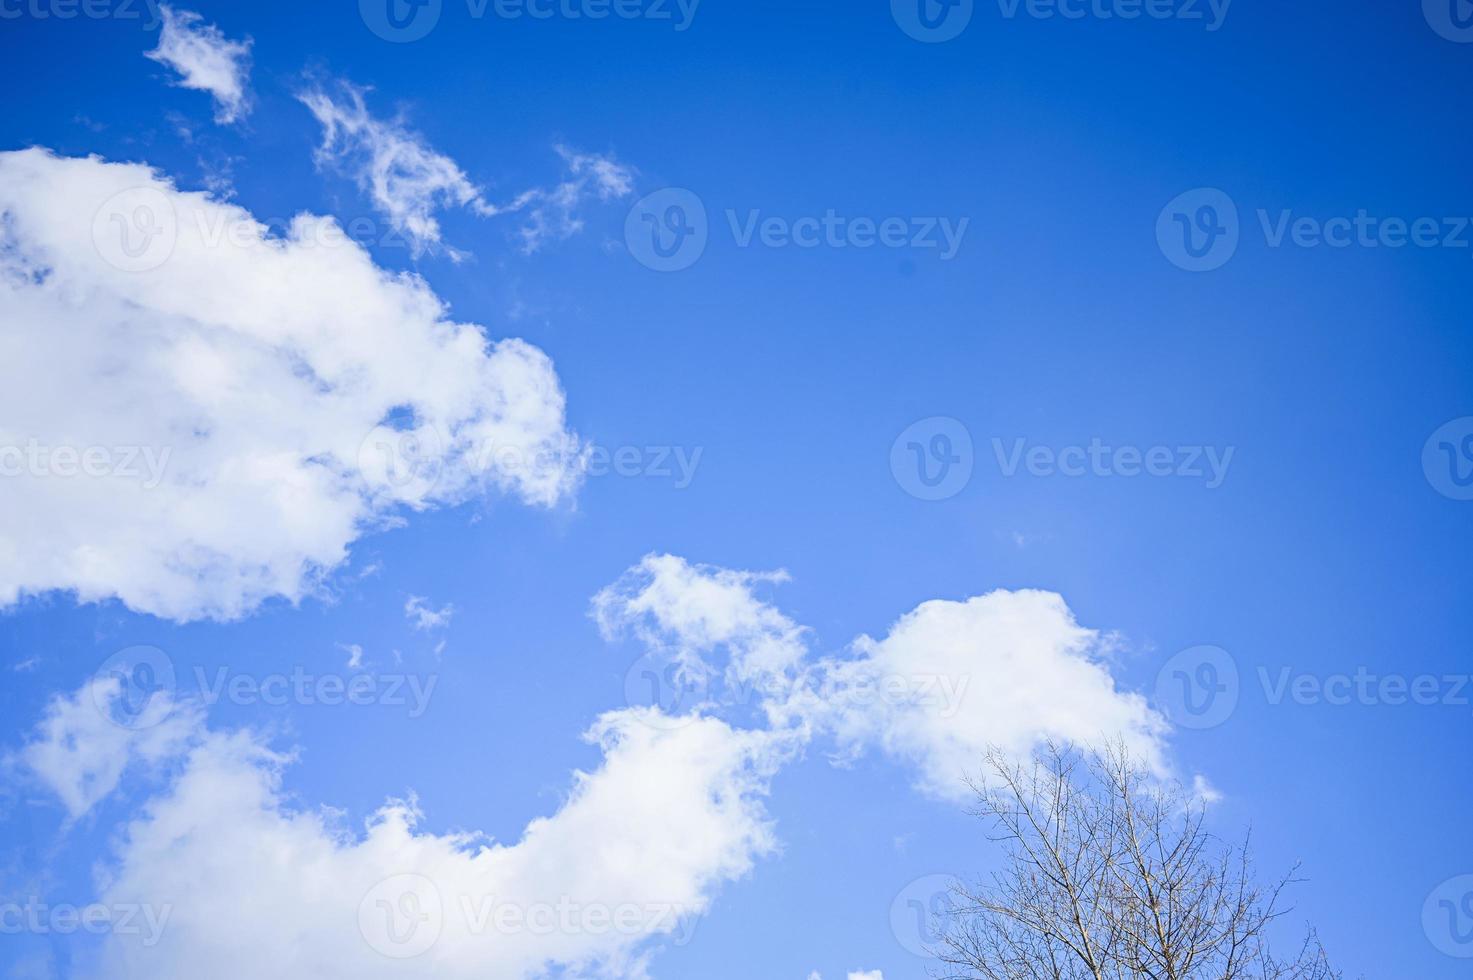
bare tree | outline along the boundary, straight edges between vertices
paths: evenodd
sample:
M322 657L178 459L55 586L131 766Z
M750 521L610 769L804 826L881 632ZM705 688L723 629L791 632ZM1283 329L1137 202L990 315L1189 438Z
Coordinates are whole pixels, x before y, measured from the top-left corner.
M1017 766L996 750L988 755L989 777L973 786L979 802L974 814L996 826L993 839L1006 847L1006 865L987 881L957 887L942 917L939 955L951 980L1055 980L1141 978L1164 980L1334 980L1342 975L1330 968L1321 945L1311 930L1290 959L1277 959L1268 948L1270 925L1287 911L1281 904L1282 891L1296 880L1292 874L1263 887L1255 882L1248 839L1240 846L1223 845L1204 828L1204 800L1176 785L1166 785L1135 763L1122 745L1086 756L1051 744L1028 766Z

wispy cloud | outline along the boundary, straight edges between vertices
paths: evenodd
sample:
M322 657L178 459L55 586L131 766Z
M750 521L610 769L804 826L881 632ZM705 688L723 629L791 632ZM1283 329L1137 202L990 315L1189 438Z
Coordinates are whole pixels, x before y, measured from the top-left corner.
M565 167L562 179L550 186L530 188L501 203L493 203L455 160L431 147L424 137L408 127L402 116L389 119L375 117L366 104L369 90L341 80L328 84L316 84L297 95L323 127L323 140L316 153L317 164L350 175L396 230L407 238L415 255L442 249L454 260L463 254L445 244L437 213L449 208L462 208L485 218L518 213L524 220L515 234L525 255L580 233L585 226L579 210L590 200L608 201L626 197L633 191L634 170L609 155L583 152L558 143L553 148Z
M366 90L343 80L329 87L315 86L297 95L323 126L323 141L317 152L318 165L335 167L351 175L398 232L406 236L417 255L442 244L441 228L434 212L447 207L464 207L480 215L494 215L499 211L485 201L480 190L451 158L437 152L418 134L407 128L401 119L378 119L369 112L365 100Z
M633 191L633 170L609 156L578 152L562 144L554 147L566 166L566 178L552 188L531 190L523 193L507 210L524 210L527 220L519 231L524 254L535 253L551 242L564 240L582 232L584 224L578 213L580 206L592 196L604 201L625 197Z
M404 608L405 614L415 629L426 631L447 627L454 612L453 606L447 605L438 610L433 609L425 597L417 596L409 596Z
M187 749L202 718L193 706L176 704L166 692L149 703L132 725L119 724L108 710L125 696L121 679L97 677L71 696L58 695L51 701L28 743L18 752L6 758L7 767L23 767L60 799L71 819L79 818L115 789L128 769L137 765L152 765Z
M346 664L347 669L359 669L363 664L363 659L364 651L360 644L341 644L337 644L339 649L349 655Z
M158 46L145 56L171 68L181 76L177 84L184 88L208 92L215 102L215 120L223 125L236 122L249 113L251 100L248 84L251 62L250 56L252 41L249 37L239 41L226 38L217 26L205 23L199 14L189 11L177 11L166 5L160 5L162 23Z

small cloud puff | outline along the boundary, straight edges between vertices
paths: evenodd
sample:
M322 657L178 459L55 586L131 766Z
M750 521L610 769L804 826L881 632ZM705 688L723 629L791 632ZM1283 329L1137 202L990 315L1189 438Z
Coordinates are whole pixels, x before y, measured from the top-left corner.
M159 7L162 21L158 46L145 56L171 68L181 76L177 84L185 88L209 93L215 102L215 120L222 125L237 122L249 113L251 100L248 85L252 39L238 41L227 39L217 26L205 23L199 14L188 11L177 11L165 4Z
M405 603L404 612L414 629L421 631L427 631L444 628L448 625L454 612L454 607L448 604L438 610L433 609L425 597L410 595Z

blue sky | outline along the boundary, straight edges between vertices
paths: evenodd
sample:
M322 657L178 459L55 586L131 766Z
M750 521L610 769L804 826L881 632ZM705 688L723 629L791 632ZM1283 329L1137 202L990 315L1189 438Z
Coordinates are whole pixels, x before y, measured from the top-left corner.
M854 659L922 603L1033 589L1060 595L1115 689L1087 703L1113 719L1136 692L1167 728L1141 737L1175 774L1211 782L1215 830L1252 834L1265 872L1302 864L1291 919L1313 921L1338 967L1370 977L1466 975L1473 923L1465 745L1473 715L1466 571L1473 505L1458 478L1472 469L1470 104L1467 5L1164 4L1176 17L1121 19L1122 0L1067 17L979 1L958 36L931 44L906 34L904 3L636 3L637 18L508 17L445 0L425 37L401 43L376 35L374 5L189 3L224 39L251 45L242 101L178 84L147 5L98 2L95 16L60 17L56 0L3 0L4 152L44 146L54 155L0 166L14 254L68 269L60 214L93 215L107 194L67 209L81 189L145 181L127 162L282 226L300 211L357 224L375 266L418 275L457 322L532 345L552 360L504 368L555 384L526 394L527 430L630 455L579 475L448 476L411 503L299 488L264 507L215 483L186 516L219 537L217 560L196 567L183 515L119 508L28 470L0 484L12 546L0 551L0 702L7 767L0 799L0 899L88 904L112 862L143 859L119 839L185 766L131 743L117 788L73 814L22 760L44 717L121 649L156 647L174 668L178 702L198 700L200 676L403 676L434 685L423 704L334 705L225 696L206 710L209 731L248 729L297 760L281 768L284 807L337 807L355 834L387 798L416 794L426 835L475 830L510 845L569 800L572 771L601 772L606 752L578 737L603 713L628 708L626 674L645 646L716 657L680 625L720 634L686 578L653 610L639 601L671 568L625 575L648 555L673 555L753 618L721 647L735 662L749 642L796 643L808 660ZM408 294L332 290L336 263L291 281L309 311L287 341L272 334L281 269L233 279L218 247L185 275L183 244L159 272L76 271L79 292L120 297L110 320L18 280L9 307L0 424L6 442L118 440L167 423L186 465L228 434L239 452L303 450L315 430L336 453L339 435L213 403L210 377L252 386L288 377L192 360L183 375L159 369L149 316L208 348L224 320L266 310L249 343L218 350L382 371L382 403L444 407L451 428L502 410L485 383L414 365L503 373L444 347L435 316L414 313L417 359L394 359L365 327ZM997 856L960 801L926 785L932 743L887 752L873 733L847 741L818 728L754 790L771 846L734 843L690 875L703 904L686 942L659 934L638 948L652 977L920 976L927 965L891 910L916 878L989 869ZM85 976L113 938L30 931L0 944L0 965L16 976ZM428 152L459 175L375 195L362 160L385 148ZM650 268L642 231L659 230L675 201L706 244L675 271ZM1063 693L982 658L965 675L993 708ZM1194 272L1172 237L1205 208L1232 235L1206 244L1212 269ZM1238 677L1237 697L1195 717L1176 696L1185 677ZM310 579L235 591L261 544ZM103 571L49 558L98 528ZM766 732L759 710L722 711L735 731ZM833 214L834 240L780 245ZM609 630L589 613L595 596L617 582ZM389 203L435 219L432 234L396 223ZM788 572L788 581L725 577L717 569ZM931 500L915 462L951 481ZM1336 678L1375 677L1338 705ZM1032 728L978 726L987 736L1028 740ZM889 219L897 244L860 244ZM324 110L343 127L339 145L324 144ZM318 404L304 385L282 413ZM63 178L60 159L101 158ZM176 274L141 300L139 281ZM320 322L346 337L320 348ZM322 417L351 411L323 394ZM1396 695L1428 677L1427 697Z

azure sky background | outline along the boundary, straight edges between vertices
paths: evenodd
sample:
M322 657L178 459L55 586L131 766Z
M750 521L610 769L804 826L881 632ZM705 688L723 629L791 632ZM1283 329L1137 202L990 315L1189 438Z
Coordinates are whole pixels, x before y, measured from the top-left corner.
M1118 17L1126 5L962 4L944 41L900 1L633 3L634 16L525 16L444 0L394 28L381 5L199 2L164 10L106 1L68 18L58 0L0 0L1 206L0 431L6 443L172 446L158 485L122 498L101 482L26 470L0 477L0 903L219 895L163 935L179 975L222 950L267 946L320 913L328 937L390 866L464 882L490 873L529 902L542 886L676 903L693 913L623 947L586 936L498 946L497 977L591 956L612 974L702 978L923 976L909 900L929 901L937 874L985 873L997 856L955 790L969 750L987 742L1122 731L1164 771L1211 788L1218 833L1252 833L1265 872L1303 865L1290 919L1313 921L1338 967L1369 977L1464 977L1473 958L1469 775L1473 410L1473 189L1468 180L1473 39L1465 4L1158 3L1170 16ZM168 719L82 737L87 785L45 776L84 770L81 758L36 754L112 695L90 678L134 647L158 648L176 673ZM785 682L808 670L833 684L873 675L965 679L959 712L789 702ZM734 671L752 697L675 728L644 713L647 658ZM146 969L102 938L29 930L0 939L0 972L39 978ZM105 202L141 187L170 204L179 232L166 259L109 252ZM300 924L235 912L272 906L299 881L253 854L314 856L352 900L291 911ZM370 677L374 704L335 704L259 690L263 678ZM148 830L160 812L240 834L169 862ZM649 876L622 877L577 848L608 837L647 856ZM481 947L451 929L432 953L450 977ZM507 845L489 873L455 848L467 832ZM301 955L341 964L360 950L327 941ZM244 794L212 817L210 774ZM261 246L246 213L295 244ZM664 716L694 708L665 691Z

